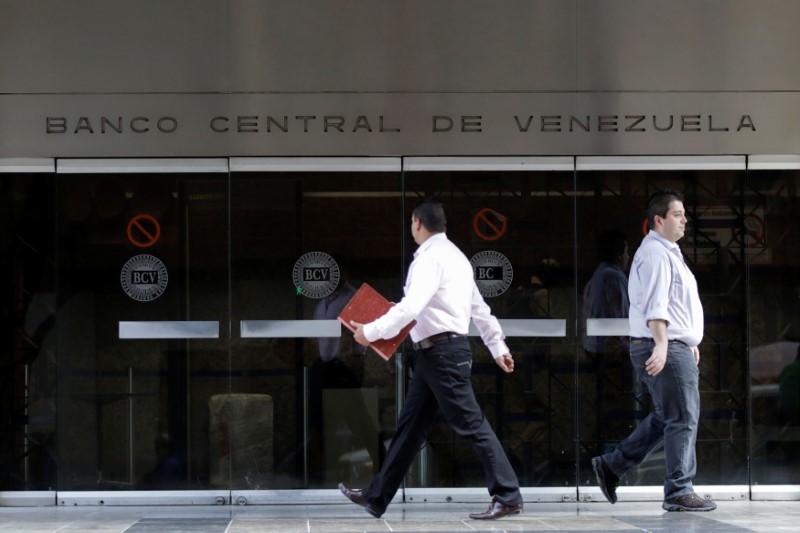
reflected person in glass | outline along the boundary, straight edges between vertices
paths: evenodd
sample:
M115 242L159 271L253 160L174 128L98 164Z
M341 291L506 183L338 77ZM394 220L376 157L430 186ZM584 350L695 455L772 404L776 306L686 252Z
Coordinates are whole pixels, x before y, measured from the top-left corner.
M596 434L598 453L602 453L606 435L604 430L606 426L606 381L615 383L614 376L606 371L621 367L623 376L617 387L627 387L633 380L628 356L628 337L587 335L588 319L628 319L629 307L627 269L630 258L625 234L617 229L609 229L600 233L597 240L597 252L599 263L583 290L582 317L582 344L589 361L593 363L596 376L596 391L594 408L597 415Z
M342 327L342 335L338 337L323 337L317 339L318 356L311 365L309 376L309 440L306 446L309 462L309 482L311 486L324 486L327 481L336 478L343 463L349 462L348 472L352 477L366 470L365 475L372 476L374 468L379 467L385 453L385 447L382 441L377 420L371 415L362 391L365 371L365 348L354 341L352 332ZM314 308L313 320L336 320L357 290L350 283L348 260L340 260L340 281L333 293L321 299ZM367 453L348 453L354 450Z
M627 269L630 258L626 239L623 231L611 229L603 232L598 236L597 250L600 261L592 276L583 289L582 322L585 326L587 318L628 318L629 307ZM607 353L615 351L608 345L619 339L605 336L588 336L585 328L582 337L582 343L586 352L593 354Z

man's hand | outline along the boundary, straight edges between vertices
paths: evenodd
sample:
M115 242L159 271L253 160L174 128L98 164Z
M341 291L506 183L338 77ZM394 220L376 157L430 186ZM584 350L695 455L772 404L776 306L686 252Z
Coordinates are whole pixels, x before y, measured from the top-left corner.
M498 358L495 358L495 362L507 373L513 372L514 368L514 362L512 357L510 353L507 353Z
M369 346L369 342L364 335L363 328L364 324L353 321L350 321L351 326L355 327L354 337L355 341L364 346Z
M700 356L700 354L699 347L696 346L691 348L693 354L695 359L696 364L699 364Z
M645 370L649 376L656 376L663 370L667 360L667 353L668 343L656 344L653 350L651 357L646 360L645 365Z

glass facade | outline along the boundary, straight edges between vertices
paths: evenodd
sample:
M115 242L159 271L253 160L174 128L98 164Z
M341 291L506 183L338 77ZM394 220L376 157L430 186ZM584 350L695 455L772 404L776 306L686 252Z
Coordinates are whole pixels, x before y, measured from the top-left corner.
M748 426L749 436L749 451L751 458L750 477L752 485L798 484L800 480L800 459L798 453L800 394L800 321L800 277L798 263L800 248L800 224L798 194L800 190L800 170L759 170L750 171L743 194L744 222L741 240L748 250L748 329L750 350L745 371L749 373L751 422Z
M504 445L524 487L594 487L589 460L625 437L650 409L627 359L627 321L619 314L589 315L583 290L603 257L601 243L611 232L623 238L632 257L643 235L643 207L650 192L667 186L683 192L692 230L680 244L699 284L707 322L701 354L701 422L698 443L698 485L788 485L800 483L796 440L800 440L800 308L798 193L800 165L749 165L743 156L728 164L707 164L707 158L598 164L578 158L512 159L382 158L355 160L216 160L210 165L59 165L59 172L0 172L0 268L7 281L0 290L0 356L3 367L0 490L250 490L334 489L339 481L360 487L374 475L392 434L408 376L402 352L387 362L356 344L335 318L355 288L365 281L394 302L401 298L405 272L416 247L407 229L411 211L424 195L442 198L448 215L448 235L472 261L480 288L505 330L517 363L514 374L501 374L476 335L470 336L475 359L472 380L481 406ZM482 488L483 475L472 449L441 420L434 428L405 482L408 488ZM632 486L661 486L664 464L658 452L622 482Z

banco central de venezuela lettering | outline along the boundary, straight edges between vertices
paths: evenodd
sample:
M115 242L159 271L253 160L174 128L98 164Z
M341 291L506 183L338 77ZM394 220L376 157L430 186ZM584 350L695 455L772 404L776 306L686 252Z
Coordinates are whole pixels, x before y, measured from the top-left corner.
M724 117L710 114L664 114L639 114L551 115L517 114L509 118L506 124L518 133L601 133L728 132L757 131L755 122L750 114ZM254 115L214 116L206 120L208 131L218 135L263 133L270 134L306 133L355 134L389 134L402 132L399 125L383 116L355 115ZM180 131L180 120L173 116L96 116L82 115L77 117L49 116L45 118L45 132L49 135L65 134L80 135L153 134L172 134ZM478 114L432 115L428 123L418 126L436 134L459 133L481 133L487 130L485 116ZM492 119L493 128L499 123Z

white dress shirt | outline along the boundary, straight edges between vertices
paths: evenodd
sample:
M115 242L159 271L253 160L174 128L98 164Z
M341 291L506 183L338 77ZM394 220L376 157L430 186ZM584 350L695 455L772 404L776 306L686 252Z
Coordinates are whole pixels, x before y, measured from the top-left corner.
M629 277L629 298L631 302L629 316L631 337L653 337L648 325L649 320L659 319L667 321L667 336L669 340L678 340L692 347L698 346L702 340L704 328L704 317L695 277L686 265L679 246L651 230L643 240L633 259Z
M467 335L471 318L475 324L483 341L495 359L509 353L501 327L480 294L475 282L471 264L464 254L447 238L445 233L437 233L428 238L416 251L408 273L404 290L405 296L383 316L364 326L364 334L367 340L388 339L397 335L403 327L416 318L417 323L410 331L411 340L416 342L439 333L450 332Z

